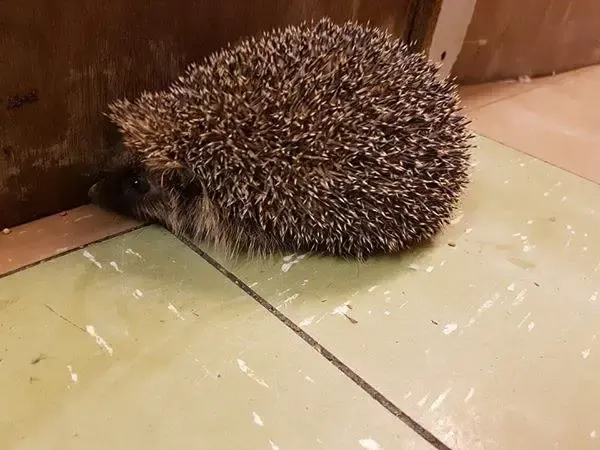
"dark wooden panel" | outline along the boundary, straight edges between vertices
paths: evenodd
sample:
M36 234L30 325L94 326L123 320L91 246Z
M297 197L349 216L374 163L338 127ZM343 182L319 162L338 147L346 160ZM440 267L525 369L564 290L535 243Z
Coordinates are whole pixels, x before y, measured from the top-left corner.
M393 31L403 38L408 32L407 25L413 0L261 0L256 2L225 0L215 2L207 0L85 0L74 2L43 0L4 0L0 5L0 157L0 228L14 225L85 203L87 189L117 137L102 115L108 102L122 96L134 96L142 91L164 88L191 60L197 60L231 41L269 28L327 15L339 21L351 18L365 20Z
M463 48L455 65L453 71L462 82L471 83L523 76L536 76L552 74L600 62L600 2L596 0L561 0L539 1L507 0L478 0Z

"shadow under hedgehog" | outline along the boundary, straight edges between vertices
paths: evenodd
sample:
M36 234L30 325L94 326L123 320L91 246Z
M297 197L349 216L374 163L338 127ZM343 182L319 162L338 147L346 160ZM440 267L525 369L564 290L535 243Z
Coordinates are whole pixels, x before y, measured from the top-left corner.
M339 25L325 18L317 22L273 30L212 54L200 64L193 64L165 91L142 94L136 101L120 100L110 105L108 115L121 131L125 152L116 168L90 189L90 197L98 205L141 220L158 222L176 234L194 241L207 240L233 253L242 252L259 255L275 252L305 252L362 259L375 255L395 253L429 240L448 223L469 180L471 140L467 119L461 115L456 83L438 76L438 67L385 31L351 22Z

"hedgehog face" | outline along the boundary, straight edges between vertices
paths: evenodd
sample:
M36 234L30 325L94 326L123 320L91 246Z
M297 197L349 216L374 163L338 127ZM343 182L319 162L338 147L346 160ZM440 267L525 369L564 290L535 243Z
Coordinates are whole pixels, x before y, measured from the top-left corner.
M164 222L166 215L169 210L170 199L167 190L162 187L160 181L146 171L140 166L128 166L111 170L98 182L89 189L89 196L91 201L101 207L138 220Z

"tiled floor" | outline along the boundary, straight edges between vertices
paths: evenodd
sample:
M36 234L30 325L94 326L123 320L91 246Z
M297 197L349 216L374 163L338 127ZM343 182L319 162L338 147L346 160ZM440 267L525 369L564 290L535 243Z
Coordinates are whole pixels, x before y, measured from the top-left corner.
M204 258L158 227L145 227L126 232L138 225L87 207L0 234L0 272L15 272L0 279L0 441L5 449L145 448L287 449L463 449L597 449L600 436L600 349L597 338L600 301L600 186L555 166L600 182L599 150L600 116L593 107L600 91L600 69L592 68L550 79L464 89L464 98L476 131L493 139L479 138L474 179L454 224L430 247L400 257L377 260L364 264L293 255L275 255L269 262L227 261L217 249L203 248ZM51 260L24 270L14 271L42 257ZM110 235L117 236L84 248L80 246Z
M593 66L571 72L523 83L498 83L491 85L470 86L463 89L464 103L473 120L472 125L477 132L590 180L600 183L600 97L600 66Z

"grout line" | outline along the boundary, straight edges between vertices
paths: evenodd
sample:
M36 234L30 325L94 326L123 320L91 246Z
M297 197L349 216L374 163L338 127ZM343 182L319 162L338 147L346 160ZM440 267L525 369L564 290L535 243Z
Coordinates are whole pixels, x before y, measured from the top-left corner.
M505 142L500 138L490 136L483 132L477 130L476 127L471 127L475 134L497 143L511 150L522 154L531 158L536 161L541 162L578 178L581 180L592 183L596 185L600 185L600 181L587 176L585 176L575 171L558 165L552 161L533 154L525 150L515 147Z
M516 92L490 101L479 105L475 107L469 106L463 100L461 95L461 100L464 104L464 109L467 113L469 109L471 113L477 111L478 111L487 107L498 103L507 100L512 99L521 95L523 95L532 92L545 86L541 85L538 85L536 86L532 86L529 88L520 92ZM464 96L466 98L469 96Z
M85 243L64 251L32 262L0 274L0 279L4 278L22 271L53 260L60 257L80 250L88 246L109 240L143 228L148 226L150 224L141 224L113 234L106 235L102 237Z
M452 450L428 430L407 414L370 384L300 327L252 289L245 283L186 237L176 236L186 245L253 299L314 349L382 406L435 448L439 450Z

